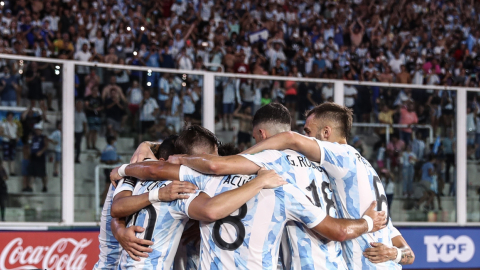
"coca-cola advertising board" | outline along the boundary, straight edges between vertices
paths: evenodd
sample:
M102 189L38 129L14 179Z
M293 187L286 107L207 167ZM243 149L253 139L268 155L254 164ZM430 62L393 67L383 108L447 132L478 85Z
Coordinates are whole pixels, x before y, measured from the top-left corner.
M99 250L98 247L98 231L86 232L74 232L70 231L54 232L43 231L35 232L22 232L12 231L10 232L0 232L0 270L17 270L36 269L59 270L77 270L92 269L98 259Z

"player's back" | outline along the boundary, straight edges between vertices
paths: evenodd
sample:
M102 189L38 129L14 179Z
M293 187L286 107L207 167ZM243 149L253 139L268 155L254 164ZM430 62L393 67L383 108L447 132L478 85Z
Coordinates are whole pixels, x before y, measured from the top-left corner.
M202 238L200 259L201 263L200 269L277 269L279 246L285 224L289 220L300 221L310 227L315 226L321 222L325 216L324 212L310 202L299 188L291 184L274 189L263 189L258 194L229 216L223 219L210 223L201 222L201 232ZM235 175L211 177L202 175L197 172L182 165L180 177L195 184L211 197L235 189L252 180L256 176ZM211 179L206 181L205 176Z
M334 192L334 196L338 209L338 213L341 218L356 219L360 219L373 200L377 202L377 211L386 211L389 216L388 207L384 188L376 172L369 162L354 148L350 145L334 143L316 140L321 150L321 156L320 165L324 168L328 175ZM367 248L371 247L369 243L378 242L391 247L391 231L388 227L376 232L364 234L354 239L342 242L343 252L349 269L401 269L400 265L390 261L378 264L373 264L363 256L363 251ZM390 217L388 222L391 222Z
M105 270L116 269L119 263L120 257L122 250L121 246L115 238L111 230L111 222L112 218L110 212L113 199L113 193L115 192L115 188L111 185L110 185L104 204L101 216L99 239L99 250L100 248L99 259L93 269L96 270Z
M123 250L119 269L172 269L175 255L188 218L184 213L184 208L185 200L177 200L170 202L155 202L129 217L127 227L134 226L139 226L145 229L142 233L136 233L136 237L143 239L150 240L155 243L151 247L153 250L147 258L143 258L139 261L135 261ZM132 195L138 195L149 192L154 189L163 188L172 181L137 181Z
M333 199L333 193L330 187L330 181L322 168L320 168L318 163L312 162L303 155L297 152L290 150L281 151L272 150L268 150L252 155L241 155L260 166L275 170L280 175L284 177L287 181L291 181L308 195L313 204L323 209L330 216L334 218L338 218L338 216ZM346 264L342 255L341 243L323 238L309 229L299 222L289 221L286 226L285 230L287 235L286 239L282 240L282 245L289 245L288 249L283 248L284 254L284 264L287 269L346 269ZM285 254L289 250L291 254Z

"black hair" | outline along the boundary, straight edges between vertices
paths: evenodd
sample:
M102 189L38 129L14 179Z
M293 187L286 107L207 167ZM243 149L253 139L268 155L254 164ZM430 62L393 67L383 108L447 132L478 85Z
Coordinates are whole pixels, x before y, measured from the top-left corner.
M7 117L11 115L13 116L15 114L11 111L8 111L6 115Z
M194 148L203 146L210 147L211 152L213 152L216 146L217 148L220 144L216 136L212 132L205 128L201 126L197 125L192 125L187 128L180 133L178 138L175 143L175 146L178 154L192 154Z
M223 156L236 155L240 153L241 151L232 143L227 143L229 144L224 144L219 147L218 150L219 156Z
M291 123L291 118L289 110L286 107L279 103L274 102L261 107L255 114L252 123L253 127L257 126L258 124L265 123L281 124L290 125Z
M113 143L116 139L116 137L114 136L107 136L107 143L108 145L112 145Z
M168 160L169 156L174 154L178 151L176 151L175 143L179 136L179 135L174 134L176 135L171 135L165 139L154 154L157 159L161 159Z
M353 114L352 110L347 107L331 102L325 102L315 107L311 110L306 113L306 118L311 117L309 116L314 115L315 119L325 118L326 119L338 123L340 126L340 135L348 139L350 135L351 130L353 121Z

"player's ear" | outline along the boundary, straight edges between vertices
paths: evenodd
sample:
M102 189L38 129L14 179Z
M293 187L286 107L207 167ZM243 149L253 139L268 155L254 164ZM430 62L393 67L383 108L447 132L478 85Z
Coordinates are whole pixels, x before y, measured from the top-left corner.
M266 130L262 129L259 129L260 134L262 139L263 140L267 139L267 135L268 137Z
M332 137L332 128L330 126L326 126L324 127L322 132L325 139L328 139L331 135Z

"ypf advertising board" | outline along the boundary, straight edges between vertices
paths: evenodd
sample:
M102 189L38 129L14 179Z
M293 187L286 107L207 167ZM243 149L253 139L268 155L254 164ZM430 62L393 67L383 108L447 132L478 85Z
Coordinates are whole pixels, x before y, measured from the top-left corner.
M413 268L417 269L424 268L432 269L445 268L480 268L480 228L453 228L449 227L439 228L433 228L429 227L421 228L399 228L401 233L413 250L416 256L414 264L409 266L404 266L405 269Z
M98 246L98 231L86 232L65 231L57 232L43 231L33 232L5 231L0 233L0 270L35 269L77 270L92 269L98 258L99 251Z

